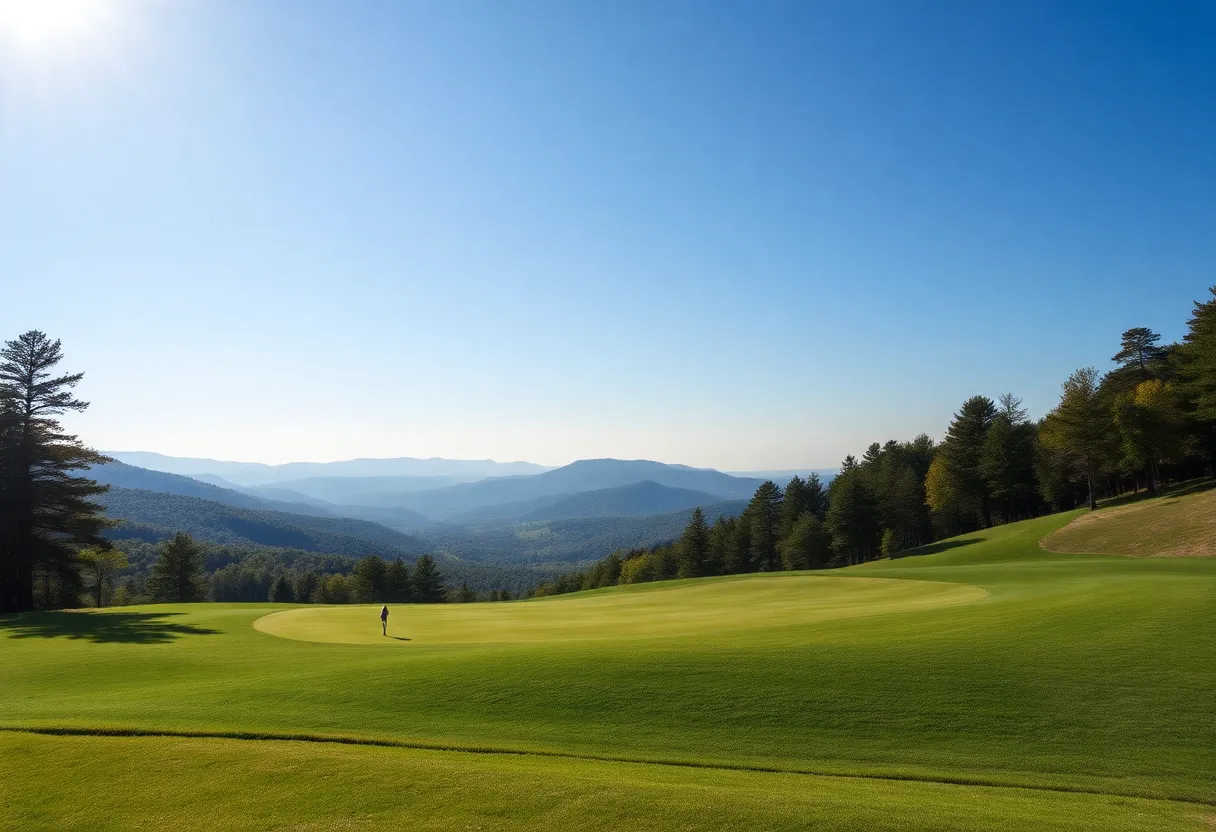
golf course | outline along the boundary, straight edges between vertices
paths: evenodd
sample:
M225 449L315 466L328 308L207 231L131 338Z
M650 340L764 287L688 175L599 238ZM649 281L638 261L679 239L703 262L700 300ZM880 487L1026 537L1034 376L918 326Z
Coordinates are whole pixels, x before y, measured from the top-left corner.
M1216 811L1216 560L1203 557L1138 557L1047 552L1039 543L1078 517L1071 513L1011 524L942 542L906 557L837 570L669 581L518 602L393 607L385 637L375 607L211 603L25 614L0 618L0 705L0 812L6 829L525 829L543 826L594 829L1212 829Z

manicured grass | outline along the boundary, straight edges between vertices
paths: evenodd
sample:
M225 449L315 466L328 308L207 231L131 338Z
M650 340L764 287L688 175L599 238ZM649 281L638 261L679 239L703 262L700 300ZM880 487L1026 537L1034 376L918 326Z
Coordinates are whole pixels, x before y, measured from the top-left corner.
M5 828L59 832L152 829L189 831L293 829L550 830L889 830L951 832L955 830L1114 830L1140 832L1203 828L1203 808L1143 799L936 784L664 767L632 764L325 745L295 742L170 738L85 738L0 734L0 810Z
M36 780L52 784L5 798L27 813L44 810L43 826L90 811L90 782L129 759L145 759L168 811L179 803L218 829L291 827L284 821L248 822L217 803L209 816L192 795L209 793L206 778L318 795L295 801L315 807L299 828L327 828L346 816L343 778L325 771L349 771L376 806L366 817L416 819L398 800L397 780L428 784L411 799L444 801L464 770L474 782L449 826L477 825L473 811L502 811L485 829L545 824L589 828L786 828L802 817L802 828L1048 828L1044 816L1086 828L1189 828L1216 803L1216 559L1070 556L1044 552L1038 541L1073 518L1063 515L1002 527L935 547L939 552L824 573L649 584L522 603L395 609L390 623L415 641L384 640L373 609L210 604L0 617L0 723L12 727L149 730L355 738L420 746L561 754L565 757L493 756L322 744L175 738L54 738L0 733L4 761L24 753ZM593 761L588 758L853 775L842 779ZM552 796L550 802L502 805L492 766L503 765L502 783ZM78 760L79 791L55 780L56 753ZM284 759L314 760L279 773L263 755L282 746ZM941 784L978 784L1099 792L1105 796ZM335 637L370 643L315 643L330 626ZM371 781L396 767L407 773L378 787ZM857 776L912 778L923 782L868 781ZM280 627L288 639L253 628L269 613L261 627ZM803 794L829 808L818 814L801 801ZM1164 798L1181 803L1146 803L1131 798ZM108 821L124 827L121 806Z
M832 620L920 610L983 600L988 593L972 585L871 578L845 578L805 575L757 575L727 580L673 581L649 585L642 591L587 592L526 603L393 607L387 638L379 622L380 606L309 606L270 614L254 622L255 629L276 636L314 642L363 644L402 647L443 644L539 643L673 637L805 625Z
M1205 488L1193 486L1181 492L1083 514L1066 527L1048 536L1042 545L1050 551L1064 553L1103 553L1150 557L1189 556L1216 556L1216 484L1207 483Z

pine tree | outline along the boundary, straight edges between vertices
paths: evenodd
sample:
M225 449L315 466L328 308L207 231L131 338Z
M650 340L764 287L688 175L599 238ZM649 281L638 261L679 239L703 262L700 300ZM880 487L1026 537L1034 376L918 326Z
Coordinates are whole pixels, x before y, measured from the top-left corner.
M380 603L388 600L386 592L387 588L387 565L382 558L373 555L361 558L355 565L350 577L352 593L356 602L365 603Z
M84 373L52 376L52 369L62 361L61 344L38 331L30 331L0 349L0 612L28 610L34 607L34 574L57 575L62 585L77 584L75 559L78 549L105 545L100 533L108 524L102 507L90 499L107 490L93 481L76 473L107 459L82 445L76 437L63 431L56 417L67 412L82 412L89 404L74 397L72 391ZM74 592L61 593L61 603L75 603Z
M678 576L682 578L698 577L707 574L706 570L709 559L709 534L701 507L696 507L693 512L692 516L677 545Z
M787 537L803 513L807 511L807 483L795 474L786 485L782 502L779 529L779 538L783 539Z
M709 574L717 575L722 574L732 574L731 566L734 559L733 554L736 549L737 524L735 518L727 518L720 515L709 531L708 544L707 570Z
M1152 366L1160 362L1165 357L1165 350L1157 345L1160 335L1145 327L1136 327L1123 332L1121 342L1121 350L1111 359L1122 366L1135 368L1142 374L1142 378L1150 378Z
M476 594L470 588L466 582L463 582L459 588L453 594L453 600L457 603L470 603L476 601Z
M1213 458L1216 453L1216 285L1210 288L1213 298L1204 303L1196 302L1182 346L1178 351L1178 367L1181 384L1181 392L1187 401L1195 427L1206 449L1210 475Z
M765 481L757 489L747 509L750 522L750 535L751 561L754 567L766 571L776 571L779 564L777 546L779 538L782 504L782 491L773 481Z
M803 503L806 510L821 520L825 519L828 508L828 493L817 473L812 473L806 481L803 490Z
M272 584L269 591L268 600L274 603L292 603L295 599L293 588L286 574L280 574L278 578Z
M161 544L159 557L153 564L149 578L149 591L156 602L191 602L204 600L203 577L204 557L201 549L191 536L180 531L171 539Z
M831 538L823 522L812 513L807 512L803 514L787 536L782 540L779 547L783 567L787 570L805 570L826 565L831 559Z
M963 403L948 428L946 437L940 449L944 467L943 474L950 479L951 488L963 510L974 514L983 527L991 526L990 492L981 468L981 461L988 431L997 413L993 400L983 396L974 396Z
M1073 373L1064 385L1060 403L1045 419L1040 434L1041 441L1051 450L1064 454L1074 469L1085 476L1088 487L1088 501L1091 512L1097 508L1096 481L1104 466L1114 455L1113 428L1111 416L1104 406L1098 394L1097 371L1092 368L1083 368Z
M871 558L878 549L882 530L879 520L877 501L860 469L856 468L839 476L833 481L830 492L830 504L826 524L832 538L833 549L850 564L860 563Z
M1021 401L1010 393L1001 397L1001 409L993 419L983 445L979 467L993 500L1004 505L1005 523L1017 520L1017 504L1032 494L1035 486L1034 463L1035 428L1028 421L1026 412L1021 406Z
M387 601L395 603L405 603L411 601L412 589L409 569L399 557L388 565L385 574L385 593Z
M422 603L443 603L446 599L442 575L439 571L433 558L429 554L418 557L413 570L413 586L415 600Z

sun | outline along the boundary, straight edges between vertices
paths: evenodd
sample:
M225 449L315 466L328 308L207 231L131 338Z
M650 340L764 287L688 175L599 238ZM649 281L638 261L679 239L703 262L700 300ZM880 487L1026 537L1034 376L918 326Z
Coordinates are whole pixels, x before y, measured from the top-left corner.
M44 56L52 52L70 52L103 35L114 14L116 0L0 0L0 45L22 54L37 56Z

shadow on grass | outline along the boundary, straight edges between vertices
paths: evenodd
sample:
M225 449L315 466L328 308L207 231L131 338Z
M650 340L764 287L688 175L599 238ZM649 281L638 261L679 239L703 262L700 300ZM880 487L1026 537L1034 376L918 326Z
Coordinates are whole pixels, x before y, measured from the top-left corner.
M958 540L946 540L899 552L891 556L892 560L902 559L908 557L937 554L987 540L983 537L977 536Z
M102 643L156 644L169 642L185 636L215 634L220 631L166 620L182 613L136 612L97 613L65 611L52 611L0 616L0 637L17 638L62 638Z
M411 641L411 639L407 637L391 636L390 638L401 641Z
M1155 498L1144 489L1136 494L1128 494L1118 497L1105 499L1099 502L1099 509L1117 507L1142 502L1149 499L1160 498L1163 503L1170 503L1184 497L1216 489L1216 479L1202 479L1188 481L1180 484L1161 488Z

